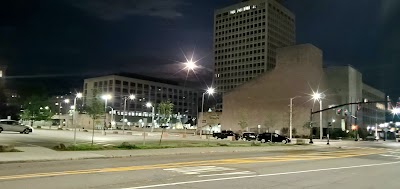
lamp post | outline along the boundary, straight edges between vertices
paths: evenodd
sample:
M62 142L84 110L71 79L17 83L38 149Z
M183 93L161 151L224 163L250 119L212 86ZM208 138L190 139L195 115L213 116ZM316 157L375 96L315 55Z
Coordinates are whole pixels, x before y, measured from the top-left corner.
M154 125L154 111L155 113L154 107L151 102L147 102L146 105L146 107L150 108L151 106L152 112L152 120L151 118L152 123L151 128L151 133L153 131Z
M320 125L319 123L320 127L320 139L322 140L323 135L322 120L322 99L326 98L324 97L326 96L322 93L320 93L317 91L318 92L314 92L312 96L312 99L315 101L319 101L320 109L320 121L319 119Z
M64 101L65 104L69 104L70 103L70 100L69 99L66 99ZM61 112L62 106L60 102L60 115L63 113ZM65 121L66 122L66 127L67 127L67 122L68 122L68 120ZM68 118L68 117L67 117ZM60 121L61 122L61 121ZM60 123L61 124L61 123Z
M130 99L128 100L133 100L135 99L135 95L128 95L130 96L125 96L124 99L124 105L123 120L123 128L122 126L123 130L123 134L125 130L125 126L126 120L125 121L126 112L127 100Z
M204 106L205 94L212 95L215 93L215 89L213 87L209 87L204 93L203 91L202 98L202 103L201 107L202 119L204 119ZM202 129L200 131L200 136L202 133ZM199 123L199 120L196 121ZM199 127L201 128L203 127ZM198 116L199 118L199 115Z
M74 127L74 145L76 145L76 124L74 123L76 119L75 120L76 108L76 102L78 98L82 98L82 93L77 93L74 99L73 111L72 118L72 123Z
M296 96L292 98L290 98L290 113L289 128L289 137L291 141L292 139L292 126L293 110L293 101L295 98L299 98L301 96Z
M100 97L104 100L105 100L104 112L105 112L104 124L103 131L104 131L107 124L106 125L107 111L107 104L108 100L112 99L112 96L109 94L105 94Z

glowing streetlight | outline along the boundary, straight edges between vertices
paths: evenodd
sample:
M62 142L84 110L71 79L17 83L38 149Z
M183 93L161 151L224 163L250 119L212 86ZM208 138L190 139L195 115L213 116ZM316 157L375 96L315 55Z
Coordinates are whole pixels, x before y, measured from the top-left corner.
M325 97L325 95L324 94L317 91L315 92L313 92L312 96L312 100L313 98L314 102L317 101L319 101L320 107L320 113L319 111L320 115L320 139L322 140L323 135L322 120L322 99L326 98Z
M204 98L205 94L212 95L215 93L215 89L213 87L209 87L202 95L202 106L201 111L204 112Z
M112 98L113 97L109 94L104 94L100 97L105 101L104 107L104 111L105 115L104 120L103 133L105 130L106 125L107 113L107 106L108 100L111 100ZM105 134L104 132L103 134Z
M65 99L64 102L65 103L67 104L71 102L70 101L69 99Z
M393 115L397 115L400 114L400 108L396 107L397 108L393 108L391 111Z
M154 124L154 114L155 112L154 107L151 102L147 102L146 104L146 108L147 107L152 109L152 120L151 118L152 122L152 126L151 124L152 130L153 132Z
M73 111L72 118L72 123L74 126L74 145L76 145L76 124L74 123L75 119L76 109L76 104L78 97L79 99L83 97L82 93L77 93L74 99Z
M185 64L184 62L185 66L186 64L185 69L192 70L192 71L198 67L196 64L197 63L191 60L188 60Z
M137 97L136 96L132 94L128 96L125 96L124 99L124 105L123 120L123 132L124 134L126 120L125 118L126 114L126 110L127 102L128 98L129 100L133 100Z

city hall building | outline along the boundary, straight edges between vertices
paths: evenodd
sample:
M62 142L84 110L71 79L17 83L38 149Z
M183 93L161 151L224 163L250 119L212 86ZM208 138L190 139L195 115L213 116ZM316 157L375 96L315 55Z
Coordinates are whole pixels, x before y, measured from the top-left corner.
M220 120L222 129L231 129L235 131L241 131L248 130L257 131L259 127L262 131L276 132L288 135L289 122L290 118L290 99L293 98L293 121L294 135L302 136L310 133L309 129L304 127L310 120L310 115L311 109L314 111L319 110L320 106L319 101L315 101L310 98L313 92L322 92L325 96L321 101L322 109L337 105L365 100L372 101L385 101L385 93L363 83L362 74L357 70L351 66L340 66L324 68L323 63L323 54L320 49L310 44L301 44L277 49L276 60L276 68L259 75L253 79L225 93L223 97L223 112ZM351 125L356 124L361 127L365 127L385 122L385 107L383 102L376 104L369 104L359 107L355 105L343 107L343 111L346 111L353 116L343 117L333 110L323 112L323 120L322 125L325 135L328 122L333 122L332 128L341 128L347 130L351 129ZM313 114L313 128L314 135L319 136L319 114ZM345 128L342 128L344 122Z

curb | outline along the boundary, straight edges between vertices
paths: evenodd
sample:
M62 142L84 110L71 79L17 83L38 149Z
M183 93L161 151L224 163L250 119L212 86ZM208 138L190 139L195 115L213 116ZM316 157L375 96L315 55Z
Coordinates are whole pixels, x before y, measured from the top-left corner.
M60 161L77 160L98 159L103 159L124 158L137 157L156 156L177 155L198 154L226 153L257 152L274 152L295 151L309 150L320 149L324 149L337 148L339 147L329 146L315 146L314 148L298 149L276 149L268 150L264 149L256 150L235 150L235 149L223 151L216 151L212 150L208 151L188 152L176 152L172 153L154 154L150 154L128 155L102 155L98 154L99 156L73 158L60 158L54 159L48 158L49 159L28 160L5 161L0 161L0 164L17 163L28 163L39 162Z

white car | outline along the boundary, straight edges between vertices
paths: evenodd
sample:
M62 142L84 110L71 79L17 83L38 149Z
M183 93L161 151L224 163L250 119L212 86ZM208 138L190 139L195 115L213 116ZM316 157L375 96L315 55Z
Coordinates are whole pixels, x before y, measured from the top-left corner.
M19 132L22 134L28 134L32 132L34 132L33 131L32 127L19 124L19 122L14 120L10 120L2 119L0 121L0 134L2 131L6 131Z

